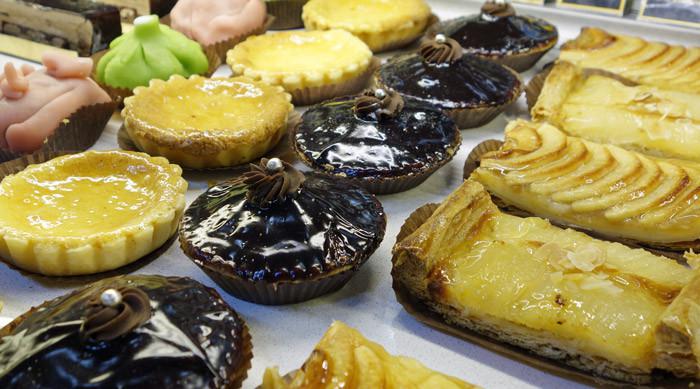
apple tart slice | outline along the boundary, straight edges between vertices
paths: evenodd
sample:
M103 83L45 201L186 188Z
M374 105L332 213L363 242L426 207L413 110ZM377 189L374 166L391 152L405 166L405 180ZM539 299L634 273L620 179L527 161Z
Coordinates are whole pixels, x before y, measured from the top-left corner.
M479 167L472 171L465 170L465 176L471 173L471 177L485 186L498 202L516 212L548 218L556 224L586 230L603 237L639 246L682 253L689 249L700 250L700 164L678 160L654 158L611 145L594 143L580 138L568 136L552 125L519 120L510 123L506 129L505 143L491 151L482 150L479 158Z
M651 155L700 161L700 155L697 151L700 147L700 89L694 93L663 90L649 85L627 85L616 77L580 68L568 62L561 61L554 65L545 80L538 98L531 111L534 120L550 122L569 134L598 142L614 144ZM535 94L529 86L530 95Z
M687 47L659 42L650 42L638 37L623 35L615 35L598 28L583 28L577 38L566 43L561 47L560 60L568 61L585 68L594 68L606 70L618 74L634 81L664 89L696 93L700 88L700 47Z
M407 295L458 333L478 333L495 341L520 347L533 353L603 377L637 384L654 382L656 369L665 370L681 377L696 377L698 373L698 354L700 339L695 336L700 328L700 311L697 301L700 296L700 278L696 271L646 251L596 239L577 231L557 227L540 218L522 218L500 212L482 185L472 180L468 180L432 212L416 212L405 224L394 248L392 277L398 297Z

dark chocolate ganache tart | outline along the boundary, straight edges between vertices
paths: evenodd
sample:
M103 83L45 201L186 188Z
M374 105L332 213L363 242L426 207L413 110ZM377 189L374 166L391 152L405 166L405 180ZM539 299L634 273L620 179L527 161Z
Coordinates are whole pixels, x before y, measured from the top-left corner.
M470 54L465 54L457 41L438 35L435 40L424 43L418 53L402 55L393 58L381 67L377 73L378 83L388 89L393 89L401 94L439 107L444 110L479 108L497 106L508 104L515 100L521 92L521 80L514 71L496 63Z
M180 228L180 239L183 250L197 264L207 270L246 282L276 283L312 280L340 272L358 269L378 247L383 238L386 225L385 215L382 206L374 196L361 188L315 174L305 175L279 159L262 160L260 166L252 165L251 171L239 178L213 186L195 200L185 212Z
M237 388L246 376L252 356L252 347L245 322L214 291L187 277L138 276L123 276L106 279L45 303L21 316L0 331L0 388L21 388Z
M437 107L422 101L403 97L393 91L379 89L359 96L344 97L324 102L310 108L303 114L301 123L296 127L294 135L294 148L304 163L327 174L337 175L345 178L378 179L403 177L426 172L443 165L451 159L461 143L461 137L455 123Z
M483 6L480 14L462 17L446 21L440 24L436 30L437 34L443 34L459 42L464 49L470 53L488 56L498 56L525 53L538 48L550 47L558 40L558 32L555 26L539 18L517 15L510 4L487 2Z

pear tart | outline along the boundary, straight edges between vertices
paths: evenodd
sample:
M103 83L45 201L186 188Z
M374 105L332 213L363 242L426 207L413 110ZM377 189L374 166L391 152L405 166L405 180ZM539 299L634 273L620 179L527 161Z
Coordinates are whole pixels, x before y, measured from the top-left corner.
M537 121L548 121L569 134L597 142L615 144L625 148L657 156L700 161L700 156L697 151L700 147L700 90L693 93L665 90L646 85L629 85L613 76L594 71L585 70L570 63L559 61L551 70L542 87L537 101L531 111L533 119Z
M114 269L130 263L150 253L164 244L176 231L185 203L186 181L182 179L180 167L170 164L163 158L152 158L144 154L118 151L100 152L92 151L73 155L60 157L39 165L33 165L15 175L6 177L0 185L0 250L0 257L25 270L52 276L61 276L91 274Z
M694 93L700 90L700 47L686 47L658 42L649 42L637 37L622 35L615 35L598 28L584 28L577 38L564 44L561 49L560 59L571 62L582 67L603 69L623 76L637 82L665 89Z
M301 369L281 377L276 368L268 368L265 372L261 389L289 389L302 388L306 389L343 388L347 389L366 388L402 389L407 388L440 389L470 389L476 387L461 380L429 369L416 360L407 357L391 355L380 345L367 339L359 332L341 322L334 322L320 341Z
M478 168L470 176L481 183L503 204L542 217L548 218L558 224L590 231L603 237L661 250L682 251L700 248L700 199L700 166L690 162L649 157L611 145L594 143L579 138L566 136L563 132L548 124L514 121L507 127L505 142L499 149L481 154Z
M479 333L494 341L507 343L598 376L637 384L654 382L656 368L683 377L696 377L698 373L697 351L700 341L695 336L700 329L700 306L695 302L700 296L700 276L696 271L643 250L598 240L577 231L557 227L540 218L521 218L500 212L482 185L469 179L438 207L424 215L414 214L408 221L393 250L393 280L397 293L407 294L459 333Z

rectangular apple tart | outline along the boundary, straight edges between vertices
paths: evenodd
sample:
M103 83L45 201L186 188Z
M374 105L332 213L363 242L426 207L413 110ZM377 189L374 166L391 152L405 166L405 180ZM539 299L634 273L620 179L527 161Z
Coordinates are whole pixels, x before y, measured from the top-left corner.
M463 332L477 332L495 341L510 344L602 377L638 384L652 382L658 371L665 371L680 377L697 377L700 322L700 277L697 272L674 261L616 243L601 241L571 229L561 229L540 218L522 218L500 212L480 183L468 179L440 205L427 213L418 211L408 219L393 249L393 280L397 296L408 295L453 328Z
M585 70L568 62L559 61L551 70L542 87L538 99L531 111L532 118L537 121L548 121L571 135L602 143L608 143L657 156L700 161L700 87L693 93L665 90L649 85L627 85L615 77Z
M502 207L516 214L525 213L551 219L555 224L586 230L605 238L654 249L680 253L690 249L700 250L700 165L694 162L650 157L612 145L596 143L567 135L552 125L518 120L507 125L504 143L485 149L483 144L473 152L471 158L478 158L480 166L471 172L471 177L484 185Z

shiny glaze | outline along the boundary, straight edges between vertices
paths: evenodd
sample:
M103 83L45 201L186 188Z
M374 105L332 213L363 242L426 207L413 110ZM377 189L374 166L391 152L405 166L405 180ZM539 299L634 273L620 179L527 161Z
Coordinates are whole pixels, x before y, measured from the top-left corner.
M544 20L532 17L516 15L503 18L485 18L480 15L473 15L444 22L437 33L442 33L459 42L466 49L476 54L491 55L506 55L528 51L539 46L543 46L557 38L558 34L556 28Z
M185 251L198 265L210 268L215 267L224 272L232 272L235 276L253 281L282 281L308 279L340 269L358 267L369 257L382 240L386 223L383 209L374 196L360 188L325 178L314 174L309 174L297 193L277 201L266 207L255 205L246 199L246 185L239 181L231 181L214 186L195 200L185 213L181 226L180 238Z
M242 353L244 321L212 290L188 278L152 276L124 276L100 281L76 292L48 302L24 318L14 330L0 340L0 387L5 388L153 388L220 388L228 383L228 375L246 361ZM85 306L91 297L107 287L138 286L150 296L153 312L151 319L128 334L111 341L82 340L79 333Z
M451 64L432 64L425 62L421 56L414 54L397 56L383 66L379 72L380 82L388 87L401 93L438 106L443 109L469 108L487 106L495 106L505 104L512 100L515 92L519 90L520 82L516 76L509 70L493 62L471 55L465 55L459 60Z
M435 107L415 100L405 99L405 107L395 118L378 121L368 117L359 118L353 110L354 97L345 97L316 105L305 112L295 135L295 147L315 168L335 174L343 174L348 177L396 177L424 171L446 159L456 148L457 130L453 122Z

